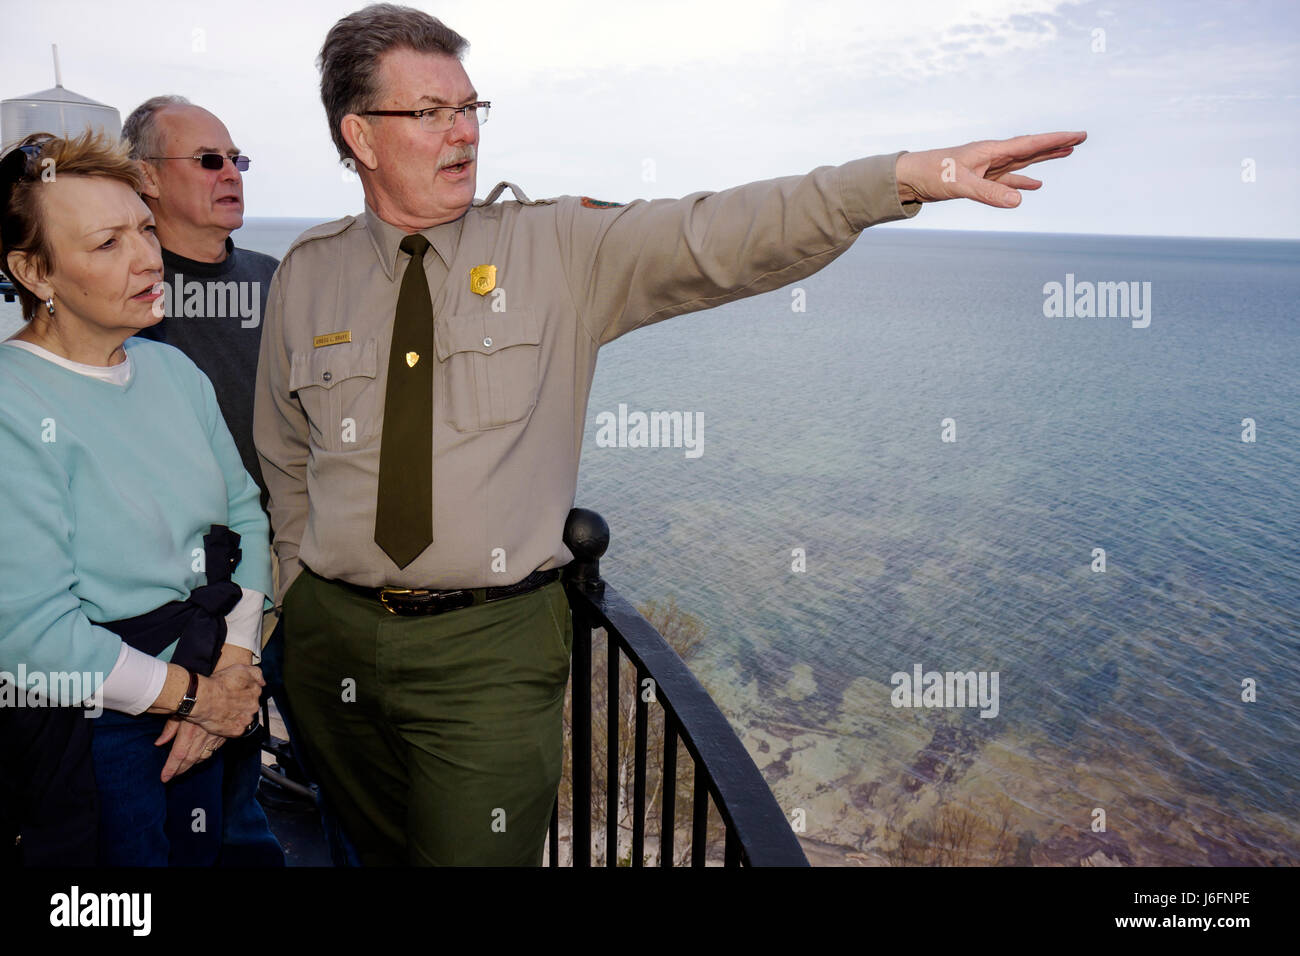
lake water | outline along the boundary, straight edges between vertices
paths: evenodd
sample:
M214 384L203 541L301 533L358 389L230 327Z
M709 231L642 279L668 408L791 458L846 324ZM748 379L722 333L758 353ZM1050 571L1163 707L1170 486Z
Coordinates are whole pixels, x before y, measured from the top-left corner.
M801 284L803 312L789 288L637 331L602 350L589 408L577 502L606 516L613 539L601 571L630 600L672 599L702 620L708 634L691 666L747 744L784 808L803 822L805 845L829 860L869 864L896 861L1177 864L1295 863L1300 846L1295 764L1300 751L1300 319L1300 242L932 232L903 225L869 230L840 260ZM682 448L597 447L597 414L627 409L702 414L704 454L690 458ZM915 667L937 672L997 672L997 716L981 717L977 708L893 707L891 677ZM1130 318L1046 318L1045 282L1150 282L1149 327L1135 328ZM279 255L310 220L253 220L234 237L239 245ZM0 311L0 335L16 326L16 306ZM791 570L801 548L807 570Z

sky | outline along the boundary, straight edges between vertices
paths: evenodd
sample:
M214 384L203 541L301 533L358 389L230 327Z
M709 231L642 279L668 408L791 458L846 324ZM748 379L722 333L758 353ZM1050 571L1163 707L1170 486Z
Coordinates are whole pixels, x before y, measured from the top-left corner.
M1300 239L1300 3L1295 0L910 0L895 2L832 0L707 0L417 3L470 40L464 68L493 113L481 132L478 196L500 180L516 181L532 198L574 193L612 201L687 195L904 149L918 151L1035 132L1084 129L1090 138L1072 156L1028 169L1046 184L1014 210L951 201L922 210L925 228ZM161 0L0 2L6 29L0 98L17 97L55 85L49 44L58 43L64 87L128 112L159 93L178 93L218 114L253 164L244 177L247 216L330 219L362 210L361 183L339 166L320 102L316 56L329 26L361 5L357 0L274 0L236 5Z

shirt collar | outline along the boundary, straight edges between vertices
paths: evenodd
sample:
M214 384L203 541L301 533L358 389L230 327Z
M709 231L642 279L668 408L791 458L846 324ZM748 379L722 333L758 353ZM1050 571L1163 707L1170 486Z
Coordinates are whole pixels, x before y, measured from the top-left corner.
M164 263L172 273L181 272L192 277L209 278L221 277L233 270L236 264L236 249L232 237L227 236L225 243L226 256L219 262L202 262L182 256L165 248L161 250Z
M400 243L409 233L381 219L367 203L365 209L364 220L376 254L380 261L387 277L391 280L395 279ZM437 225L418 231L424 236L450 269L460 237L464 219L464 215L450 222Z

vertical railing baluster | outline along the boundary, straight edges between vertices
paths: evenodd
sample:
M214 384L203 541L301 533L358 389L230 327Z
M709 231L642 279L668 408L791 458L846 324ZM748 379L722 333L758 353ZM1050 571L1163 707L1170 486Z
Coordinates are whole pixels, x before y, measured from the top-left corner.
M621 791L618 769L619 731L621 723L621 702L619 684L620 653L616 637L607 632L606 641L607 665L607 759L605 851L607 867L616 867L618 863L618 815Z
M572 703L573 751L572 758L573 776L572 851L573 867L590 867L591 785L591 647L593 639L592 623L587 613L581 607L574 611L574 630L572 680Z
M638 868L643 867L644 851L646 797L646 765L648 745L648 706L641 689L649 674L638 664L636 674L635 703L634 778L633 840L632 865Z
M664 709L664 751L662 781L662 809L660 843L661 867L672 867L674 863L673 856L675 821L676 763L677 749L677 728L671 713Z
M733 827L729 825L725 825L724 854L724 867L739 867L741 862L739 842L735 836Z
M692 855L691 867L701 867L705 866L708 814L708 790L703 778L704 772L697 760L693 764Z

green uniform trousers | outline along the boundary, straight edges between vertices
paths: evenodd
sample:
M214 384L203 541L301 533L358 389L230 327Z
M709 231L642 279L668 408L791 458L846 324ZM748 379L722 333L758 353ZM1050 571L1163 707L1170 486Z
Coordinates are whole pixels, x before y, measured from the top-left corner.
M570 670L573 619L559 580L530 593L430 616L401 616L390 613L374 600L304 569L283 599L286 691L313 768L364 865L540 865L561 771L563 701Z

